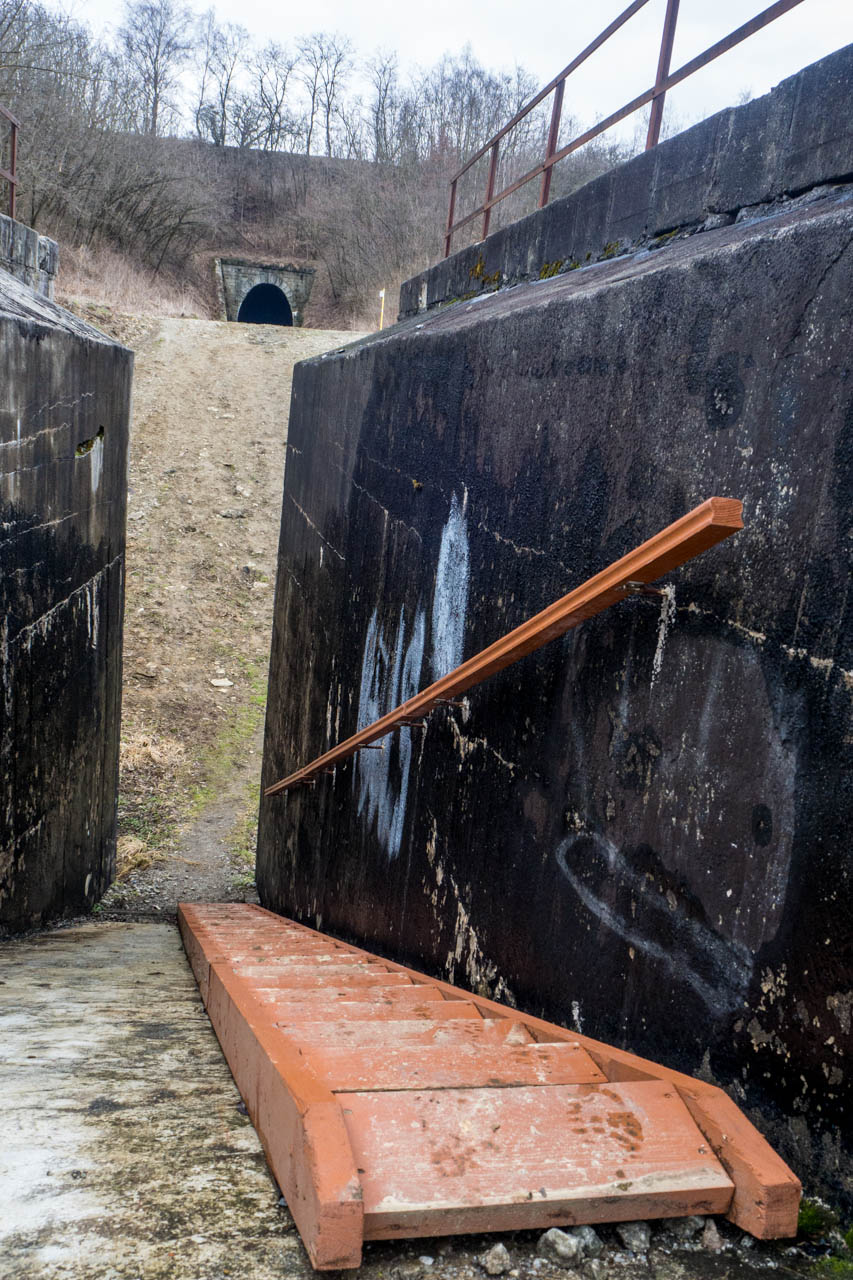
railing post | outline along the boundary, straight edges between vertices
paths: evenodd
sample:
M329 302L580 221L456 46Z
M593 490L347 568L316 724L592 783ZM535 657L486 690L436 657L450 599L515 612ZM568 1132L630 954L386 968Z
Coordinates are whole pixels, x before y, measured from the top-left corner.
M652 101L648 132L645 149L649 150L658 144L660 134L666 93L661 88L669 74L680 0L667 0L667 4L655 85L655 95Z
M565 83L562 79L555 88L545 159L549 160L557 148ZM539 208L545 207L549 200L553 165L548 167L543 172L539 200Z
M11 130L11 141L10 172L12 176L12 180L10 183L10 218L15 221L16 211L16 196L17 174L16 170L17 158L17 123L12 121Z
M448 216L445 240L445 257L450 255L455 208L457 180L453 179L450 185L450 192Z
M498 165L499 143L497 140L491 148L491 152L486 194L483 221L483 240L488 236L490 223L491 209L489 203L493 197Z

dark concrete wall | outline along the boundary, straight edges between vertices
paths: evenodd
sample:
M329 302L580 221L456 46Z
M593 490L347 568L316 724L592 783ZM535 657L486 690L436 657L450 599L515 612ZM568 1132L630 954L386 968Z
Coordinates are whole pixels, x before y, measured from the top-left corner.
M571 270L590 261L606 259L679 231L689 233L755 215L756 206L786 199L825 184L853 179L853 44L785 80L770 93L742 107L725 110L591 182L575 192L489 236L485 241L460 250L402 285L399 316L406 317L439 304L508 285Z
M55 280L59 265L58 246L56 242L19 222L0 214L0 270L8 273L29 286L34 293L49 299L53 299Z
M266 786L357 730L714 493L744 499L746 530L673 575L674 601L630 600L472 691L463 707L433 714L426 732L403 731L310 789L265 799L261 809L257 875L263 904L682 1069L701 1072L729 1088L813 1188L849 1197L851 992L850 856L853 657L848 579L853 462L853 198L847 190L784 216L707 232L661 249L446 308L296 368L289 434L264 767Z
M120 700L126 486L131 353L0 272L0 692L0 932L21 929L90 907L108 886L114 867Z

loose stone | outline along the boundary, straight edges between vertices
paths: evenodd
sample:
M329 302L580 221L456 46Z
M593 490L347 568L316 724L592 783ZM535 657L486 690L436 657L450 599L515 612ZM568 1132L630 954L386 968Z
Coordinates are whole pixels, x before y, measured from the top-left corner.
M616 1233L624 1247L637 1254L647 1253L650 1246L651 1232L648 1223L643 1221L620 1223L616 1224Z
M512 1264L509 1252L502 1243L498 1243L478 1259L480 1265L490 1277L502 1275L510 1270Z
M702 1244L705 1249L714 1252L718 1252L723 1248L723 1243L716 1225L712 1218L708 1218L705 1223L702 1235Z
M556 1228L552 1228L541 1236L537 1246L537 1251L540 1255L549 1259L566 1268L572 1267L579 1259L581 1255L580 1243L576 1237Z
M603 1242L594 1229L590 1226L586 1225L571 1228L568 1234L575 1238L578 1242L581 1255L588 1258L596 1258L600 1256L604 1248Z

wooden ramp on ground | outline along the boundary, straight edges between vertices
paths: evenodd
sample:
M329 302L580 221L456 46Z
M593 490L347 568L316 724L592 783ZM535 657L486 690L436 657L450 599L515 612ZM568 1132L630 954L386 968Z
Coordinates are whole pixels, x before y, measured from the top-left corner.
M714 1087L428 977L251 905L183 905L178 909L182 937L209 1016L315 1269L358 1267L363 1241L702 1214L723 1214L760 1239L795 1234L800 1183L726 1095Z

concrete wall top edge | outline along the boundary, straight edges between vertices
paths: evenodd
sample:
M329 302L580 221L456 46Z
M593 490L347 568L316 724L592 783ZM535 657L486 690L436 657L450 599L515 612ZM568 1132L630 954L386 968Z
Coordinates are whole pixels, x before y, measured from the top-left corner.
M497 231L484 240L460 250L404 282L400 292L400 319L421 313L450 300L472 296L524 280L560 273L579 263L614 253L681 228L736 215L743 209L853 177L853 120L849 108L853 87L853 45L848 45L783 81L765 95L741 107L728 108L591 181L570 194Z
M115 347L122 347L117 341L47 298L37 295L24 283L0 268L0 315L10 316L49 327L52 333L59 329L80 338Z
M367 348L397 342L415 342L423 331L454 333L478 325L486 308L491 322L499 322L501 318L527 310L545 307L573 296L588 296L630 280L689 263L699 254L730 250L734 252L746 241L755 242L791 234L802 222L823 219L853 221L853 183L829 190L824 199L790 211L719 228L702 235L671 242L668 246L653 250L647 248L609 260L589 264L574 271L539 280L520 282L504 289L482 293L473 298L456 300L426 314L408 316L382 331L370 334L342 347L334 349L299 364L320 365L354 357Z

